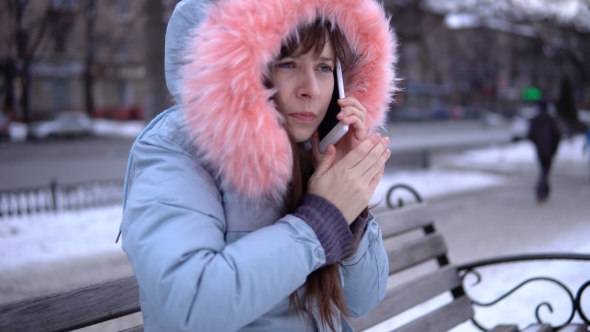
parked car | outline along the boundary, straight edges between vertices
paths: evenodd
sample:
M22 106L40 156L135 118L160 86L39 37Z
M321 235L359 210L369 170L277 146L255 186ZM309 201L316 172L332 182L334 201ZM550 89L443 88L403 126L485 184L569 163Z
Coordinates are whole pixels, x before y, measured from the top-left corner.
M47 121L42 121L31 123L28 133L28 137L35 139L43 139L55 137L72 137L93 135L93 130L92 121L85 113L78 111L64 111L56 116L54 119Z

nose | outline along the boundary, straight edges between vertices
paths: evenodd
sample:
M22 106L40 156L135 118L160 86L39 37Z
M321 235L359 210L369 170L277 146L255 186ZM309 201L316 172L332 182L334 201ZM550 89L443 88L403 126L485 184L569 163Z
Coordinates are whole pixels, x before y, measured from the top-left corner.
M317 78L313 69L314 68L310 68L300 72L301 77L300 78L299 85L297 91L297 96L305 98L314 98L320 95L320 89Z

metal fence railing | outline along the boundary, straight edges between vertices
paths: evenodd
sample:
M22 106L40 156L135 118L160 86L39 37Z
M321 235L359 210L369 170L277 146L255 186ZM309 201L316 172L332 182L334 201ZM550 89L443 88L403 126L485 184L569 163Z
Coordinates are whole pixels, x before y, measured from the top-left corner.
M18 215L33 214L48 211L77 210L88 208L112 205L121 203L123 194L123 180L106 180L64 185L59 185L55 179L48 186L42 187L8 190L0 191L0 218Z

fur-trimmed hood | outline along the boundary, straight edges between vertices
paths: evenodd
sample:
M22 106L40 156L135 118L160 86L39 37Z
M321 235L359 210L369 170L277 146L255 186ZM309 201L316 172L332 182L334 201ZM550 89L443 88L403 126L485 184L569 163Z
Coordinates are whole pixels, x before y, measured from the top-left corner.
M346 94L357 98L368 111L366 123L369 129L383 124L395 86L396 41L381 5L374 0L228 0L206 1L189 0L179 3L168 26L166 45L166 77L170 91L183 108L186 128L194 145L207 163L217 170L225 186L231 186L248 197L257 198L264 196L282 197L291 178L292 154L287 134L282 125L282 116L270 101L271 93L263 84L262 79L268 69L268 64L278 57L282 41L303 24L311 23L320 17L337 24L345 35L355 60L353 67L344 77Z

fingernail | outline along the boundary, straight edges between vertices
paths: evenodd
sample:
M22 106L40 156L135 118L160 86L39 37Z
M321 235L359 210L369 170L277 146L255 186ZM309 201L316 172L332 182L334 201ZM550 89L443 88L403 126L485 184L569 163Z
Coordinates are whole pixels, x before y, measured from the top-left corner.
M379 141L381 137L381 134L379 133L375 133L372 137L372 138L375 143Z
M391 150L387 149L386 149L385 153L388 158L391 154Z
M389 137L384 137L380 140L382 141L384 145L388 145L390 141Z
M347 101L347 100L346 96L345 98L344 98L339 99L343 101Z

